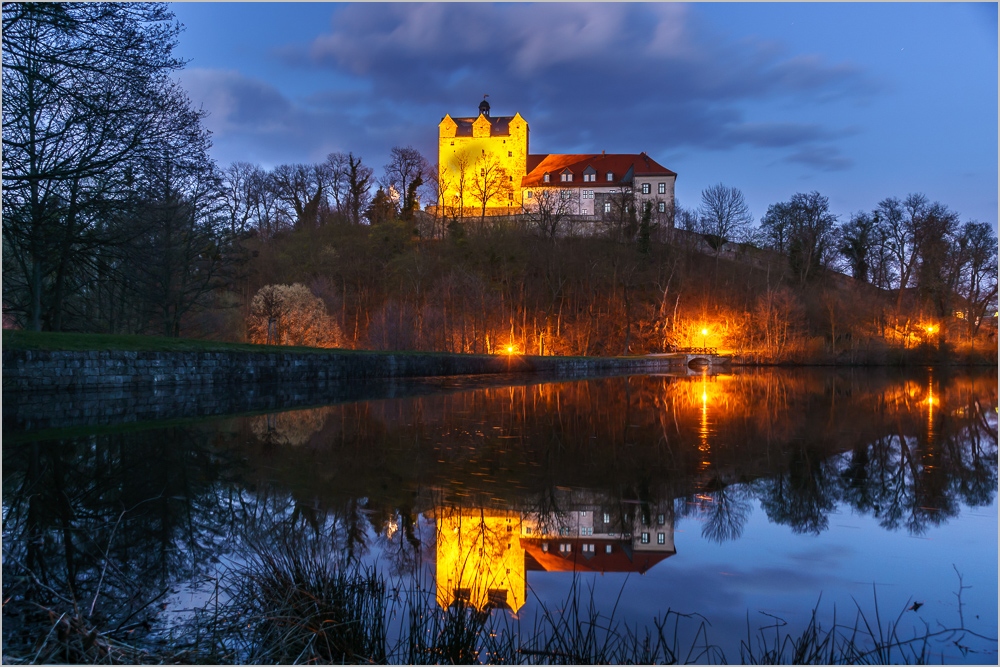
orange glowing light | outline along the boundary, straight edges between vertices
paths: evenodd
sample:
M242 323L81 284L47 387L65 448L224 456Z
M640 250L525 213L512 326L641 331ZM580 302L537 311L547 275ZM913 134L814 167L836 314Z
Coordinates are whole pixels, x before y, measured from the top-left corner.
M938 326L936 325L928 325L924 327L928 334L932 334L936 332L938 330Z
M506 352L509 354L513 354L514 352L514 348L512 345L508 345L506 349Z
M701 331L701 332L703 336L707 336L708 332L707 328L703 328Z

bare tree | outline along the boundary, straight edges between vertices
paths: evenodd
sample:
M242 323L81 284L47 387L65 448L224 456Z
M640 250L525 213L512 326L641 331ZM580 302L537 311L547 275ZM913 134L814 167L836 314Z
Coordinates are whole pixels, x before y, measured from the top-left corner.
M701 194L701 206L698 211L702 233L714 238L712 244L717 253L724 243L735 240L741 240L753 222L753 218L747 205L743 194L738 188L726 186L720 183L703 190Z
M231 233L235 236L244 234L253 223L261 177L263 170L258 166L250 163L237 161L233 163L222 172L222 180L223 204Z
M998 290L997 261L998 250L997 239L990 224L973 221L965 224L960 233L953 252L961 258L961 274L957 289L964 302L964 313L970 339L973 339L990 309L996 305Z
M100 235L85 212L88 208L120 205L128 198L129 176L124 163L148 151L170 126L163 115L179 112L168 75L183 65L172 53L179 29L166 5L159 3L4 3L3 8L2 90L3 136L3 233L6 253L14 253L27 295L25 307L29 329L41 330L45 309L57 320L65 293L44 293L50 285L74 270L67 262L84 261L91 251L115 241Z
M549 239L555 239L568 226L571 212L569 204L569 199L563 196L563 192L568 192L557 188L543 188L531 190L522 206L523 210L531 226L535 228L541 235Z
M512 192L510 176L499 160L490 153L483 153L473 166L471 182L471 193L476 202L480 205L481 216L480 223L485 225L486 210L490 202L509 200L509 196Z
M296 226L316 227L319 223L319 214L328 179L323 165L293 164L295 165L281 165L273 170L273 177L279 198L293 209Z
M364 212L369 206L371 199L370 188L372 183L373 173L371 168L363 164L361 158L353 156L353 153L349 153L347 163L347 175L346 206L348 217L353 224L360 224Z
M384 174L381 184L386 193L397 192L399 201L395 202L399 209L395 212L408 219L405 203L407 199L413 199L410 195L410 191L413 181L420 179L422 184L422 175L427 169L427 162L417 150L409 146L401 147L396 146L391 149L391 160L384 168Z

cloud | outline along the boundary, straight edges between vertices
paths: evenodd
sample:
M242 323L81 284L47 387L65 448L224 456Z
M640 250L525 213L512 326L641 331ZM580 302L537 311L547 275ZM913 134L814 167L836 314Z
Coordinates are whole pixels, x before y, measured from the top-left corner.
M381 167L382 153L388 153L388 146L413 144L412 137L427 133L426 122L401 119L389 105L372 104L361 91L330 92L292 100L270 84L234 71L196 68L183 71L179 79L194 103L209 112L204 124L213 134L213 154L222 165L237 160L250 160L270 168L282 163L321 160L332 151L354 152L378 171ZM426 152L432 147L428 144L417 148Z
M473 115L481 95L489 93L496 114L520 111L531 123L534 137L545 137L545 150L651 150L666 146L722 149L742 144L787 151L786 160L818 169L844 168L850 161L818 149L816 141L834 139L838 129L778 119L770 123L754 125L744 122L744 106L783 100L799 114L804 106L842 98L864 98L877 92L877 86L857 65L829 62L817 55L788 53L782 45L758 40L737 40L712 33L698 18L696 8L680 5L562 3L546 4L360 4L335 9L330 30L291 58L355 77L369 84L371 98L406 110Z
M783 159L787 162L805 165L821 171L838 171L850 168L853 164L852 160L843 156L837 148L831 145L818 145L801 147Z

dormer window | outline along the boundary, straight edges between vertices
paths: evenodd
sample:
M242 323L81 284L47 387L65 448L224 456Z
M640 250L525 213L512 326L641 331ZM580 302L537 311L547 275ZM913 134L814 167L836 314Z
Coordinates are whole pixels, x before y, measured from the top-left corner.
M543 176L543 182L548 183L550 182L550 175L549 173L545 173Z
M560 174L562 182L572 182L573 178L573 174L569 170L565 170Z
M583 178L584 182L596 182L596 170L592 166L588 166L583 173Z
M613 172L608 171L606 175L606 180L610 182L614 180L614 176Z

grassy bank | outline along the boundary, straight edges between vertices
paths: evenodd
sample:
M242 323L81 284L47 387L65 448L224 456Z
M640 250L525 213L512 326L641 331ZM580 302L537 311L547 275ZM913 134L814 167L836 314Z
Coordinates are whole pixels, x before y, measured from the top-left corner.
M962 581L959 576L959 624L914 627L903 608L895 617L885 617L875 596L873 609L866 611L859 602L844 622L822 620L817 606L800 629L775 616L773 624L753 630L748 617L746 638L739 642L738 655L729 655L713 640L710 620L699 614L664 609L646 626L629 623L595 607L592 590L575 583L566 601L546 607L531 620L496 607L479 609L461 602L440 608L431 590L411 589L402 579L389 579L372 568L345 564L328 541L283 531L250 541L238 564L225 568L209 601L186 621L163 632L153 618L108 629L99 627L66 598L47 600L29 615L27 600L16 594L7 598L18 617L5 619L5 664L71 663L144 664L862 664L922 664L954 658L956 653L995 657L996 639L966 627L961 614Z
M301 353L330 353L331 349L319 348L232 343L204 340L156 336L40 332L18 330L3 330L2 341L4 349L63 351L131 351L154 352L204 352ZM354 351L337 349L337 353L351 353Z

